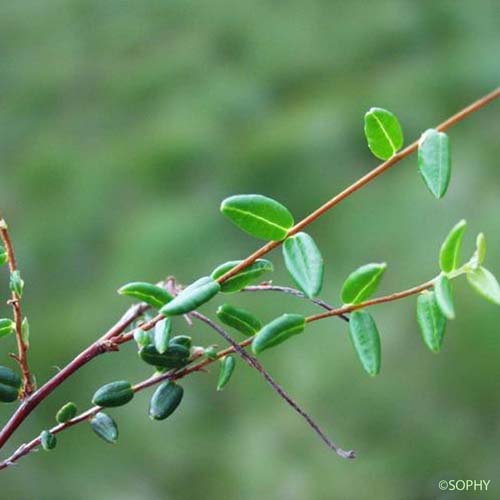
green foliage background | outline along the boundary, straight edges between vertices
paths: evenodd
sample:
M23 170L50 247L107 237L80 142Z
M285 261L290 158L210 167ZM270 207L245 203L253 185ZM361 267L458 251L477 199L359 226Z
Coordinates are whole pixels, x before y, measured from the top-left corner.
M499 10L496 1L257 1L253 2L25 0L0 6L0 91L0 201L10 225L27 285L24 303L32 324L31 364L41 383L117 319L129 302L114 291L127 280L156 280L173 273L185 284L226 260L243 257L258 245L217 214L220 200L233 193L260 192L284 202L299 218L377 164L367 149L362 130L362 115L372 105L386 107L399 115L407 142L498 84ZM146 417L147 393L112 414L119 422L122 437L115 448L102 443L83 425L61 436L57 451L29 456L20 466L1 473L1 497L17 500L150 499L399 499L450 498L437 490L438 479L492 479L491 491L480 498L498 498L499 388L499 309L483 301L462 282L456 286L457 319L449 325L444 350L438 357L427 352L418 336L413 299L373 310L383 337L382 375L373 380L365 375L356 360L342 321L316 323L307 333L261 356L266 366L343 447L356 449L359 459L347 462L334 457L258 376L239 363L233 380L223 393L215 393L216 373L197 375L185 381L186 398L172 420L157 424ZM451 130L454 173L446 199L436 202L419 179L414 156L342 204L310 229L327 259L324 298L336 304L342 279L355 267L370 261L389 261L381 294L422 282L437 273L437 250L448 229L463 216L469 220L467 252L472 251L474 234L483 229L489 241L488 267L500 274L498 103ZM9 450L51 424L56 410L70 397L83 409L98 385L125 376L135 382L149 373L129 345L121 353L99 358L45 402L7 446ZM292 313L313 310L295 299L269 296L234 298L268 321L284 309ZM199 344L216 341L211 333L198 327L191 332ZM277 252L275 282L288 283ZM14 347L10 339L1 344L2 364ZM13 406L1 406L0 417L4 422ZM7 295L7 275L2 271L2 288ZM179 333L189 329L178 322Z

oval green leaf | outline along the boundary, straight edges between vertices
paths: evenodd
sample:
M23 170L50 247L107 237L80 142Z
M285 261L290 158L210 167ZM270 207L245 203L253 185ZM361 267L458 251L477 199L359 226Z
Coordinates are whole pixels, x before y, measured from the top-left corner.
M305 317L299 314L284 314L267 324L266 324L255 337L252 343L252 350L256 355L267 349L280 344L292 336L299 334L305 329Z
M22 382L20 376L7 367L0 366L0 401L7 403L17 401Z
M449 319L451 320L455 318L455 314L451 284L450 280L443 274L440 274L436 280L434 287L436 301L443 314Z
M56 414L56 421L59 423L64 423L74 418L77 414L77 406L72 402L68 402L60 408L60 409Z
M273 264L269 261L265 259L258 259L247 267L221 284L221 293L232 293L237 292L252 282L258 279L267 272L272 272L274 269ZM211 277L216 280L242 262L240 259L236 261L229 261L219 266L211 273Z
M450 231L442 245L440 251L439 261L441 270L446 273L456 270L460 266L462 241L467 224L465 220L461 220Z
M172 320L169 318L164 318L156 323L154 330L154 344L157 351L162 354L167 350L170 340L171 333L172 329Z
M283 245L283 254L286 267L295 283L304 293L307 297L312 298L318 295L322 287L324 270L323 258L313 238L304 232L301 232L286 239Z
M235 307L229 304L224 304L217 309L216 313L220 321L226 325L231 327L247 336L254 336L262 327L261 321L249 312L244 309Z
M422 136L419 142L418 149L418 168L427 187L436 198L442 198L446 192L448 187L451 175L451 160L449 140L447 134L438 131L434 129L428 129Z
M446 326L446 318L438 305L434 291L424 291L417 297L417 321L419 325L424 343L432 352L437 353L441 350Z
M500 286L494 275L484 267L480 267L467 273L467 279L469 283L478 293L491 302L500 306Z
M349 320L349 330L351 339L355 350L364 369L370 376L374 376L378 374L380 370L381 358L380 336L374 320L367 311L359 310L352 313Z
M386 160L393 156L403 145L403 134L401 126L395 115L388 111L381 108L373 107L365 114L364 121L364 130L366 138L368 142L368 147L378 159Z
M49 431L48 430L44 430L40 435L40 442L42 447L45 451L49 451L55 448L57 443L57 439L55 435Z
M192 337L191 337L187 335L179 335L172 338L169 343L169 346L175 345L179 345L184 347L187 349L191 349L192 345Z
M231 196L223 201L220 208L221 212L242 230L255 237L267 240L281 240L285 238L289 230L293 227L294 221L293 217L287 208L278 202L270 198L260 195L252 194Z
M161 420L165 419L173 413L179 405L183 397L184 390L181 386L171 381L168 381L161 384L155 391L150 401L149 414L150 418L157 420Z
M362 302L375 292L379 284L383 274L387 266L386 263L372 263L361 266L349 275L342 286L341 295L341 300L346 304L357 304Z
M108 443L112 444L116 444L119 434L118 427L115 421L107 414L103 412L98 412L90 421L91 427L96 434L102 439Z
M92 399L92 403L95 405L105 407L115 407L124 405L133 399L134 393L131 384L127 381L124 380L120 381L116 381L103 386L96 391Z
M146 303L155 308L159 309L167 303L171 301L173 297L163 288L153 284L145 282L131 282L118 289L118 294L132 297Z
M220 290L220 284L211 277L207 276L199 279L190 285L181 292L170 302L160 309L160 313L169 316L180 315L188 313L197 308L201 305L207 302L217 294Z
M11 273L10 278L10 290L14 293L19 297L22 297L24 289L24 281L22 278L19 270L16 270Z
M221 391L229 381L234 371L235 365L235 360L233 356L229 355L223 357L220 361L220 369L217 386L217 391Z
M15 324L13 320L7 318L5 319L0 319L0 337L3 337L12 333L15 331Z
M189 363L190 350L183 345L175 344L171 342L167 350L162 354L159 353L153 345L148 345L144 347L139 351L139 355L142 360L148 364L158 367L165 368L180 368Z

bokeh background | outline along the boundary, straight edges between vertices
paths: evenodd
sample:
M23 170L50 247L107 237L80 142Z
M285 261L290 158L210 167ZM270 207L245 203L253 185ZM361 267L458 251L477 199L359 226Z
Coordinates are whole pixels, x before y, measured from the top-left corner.
M129 304L114 291L128 280L158 280L171 273L186 284L226 260L245 257L259 243L238 231L218 213L219 202L230 194L259 192L282 201L300 218L377 164L365 145L362 126L364 111L376 104L398 114L408 141L499 84L500 12L496 1L256 1L252 2L25 0L3 3L0 9L0 201L13 235L26 284L24 305L32 326L31 364L41 383L114 322ZM403 499L470 498L438 492L438 479L492 479L491 491L480 498L499 498L500 312L460 282L455 286L458 317L448 328L443 352L436 356L425 350L415 323L414 299L378 307L374 312L383 338L383 370L376 380L365 376L356 359L342 322L334 319L314 325L307 333L262 356L263 363L341 446L358 451L356 462L336 458L260 378L240 363L231 383L222 394L215 391L216 370L185 380L186 399L169 421L153 424L146 415L148 393L112 413L120 425L121 438L114 448L97 439L86 425L62 434L55 453L39 452L1 475L1 497L15 500L158 499ZM437 253L445 233L462 217L469 221L465 253L472 252L475 233L485 231L488 241L488 267L500 275L498 104L493 104L451 130L454 171L448 195L436 202L420 180L413 156L337 207L310 229L326 257L325 299L337 305L340 285L350 270L371 260L390 263L379 293L395 291L427 280L437 272ZM137 360L133 345L95 361L57 391L21 428L5 452L52 424L56 409L70 398L84 409L97 386L114 379L141 380L151 371ZM314 311L300 300L269 295L230 297L268 320L283 311ZM206 329L177 323L177 332L191 333L199 345L219 340ZM290 284L276 251L274 282ZM10 338L1 344L2 364L15 346ZM5 422L13 406L2 405L0 419ZM7 274L2 270L1 287L7 295ZM204 309L212 315L219 300ZM2 300L1 316L9 314Z

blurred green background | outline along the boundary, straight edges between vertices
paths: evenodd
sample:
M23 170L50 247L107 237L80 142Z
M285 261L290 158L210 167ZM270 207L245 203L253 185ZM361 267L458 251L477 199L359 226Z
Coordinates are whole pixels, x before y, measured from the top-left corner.
M259 244L218 215L218 203L229 194L258 192L281 200L300 218L377 164L366 147L362 127L363 113L373 105L389 108L401 118L407 142L499 84L500 14L497 1L256 1L252 2L28 0L1 4L0 13L0 201L14 238L26 285L24 306L32 326L31 364L41 383L114 322L130 302L114 293L117 287L130 280L158 280L171 273L186 284L226 260L244 257ZM473 493L440 494L438 479L492 479L491 490L480 498L499 498L499 309L481 300L461 282L455 287L458 318L449 326L443 352L438 357L425 350L416 325L413 298L373 309L383 338L383 370L375 380L365 376L352 350L343 322L334 319L313 325L307 333L262 356L263 363L341 446L357 450L359 459L345 462L333 455L257 375L240 363L232 382L223 393L215 393L215 371L185 379L185 400L176 415L164 423L151 423L146 414L148 394L141 393L132 404L112 412L120 426L121 438L114 448L97 439L86 425L61 434L56 452L40 452L1 474L1 497L15 500L154 499L401 499L470 498ZM413 156L343 203L309 229L326 257L325 299L337 305L340 283L353 268L370 261L386 261L390 264L379 293L389 293L427 280L437 272L437 251L446 232L462 217L469 221L465 253L472 252L474 236L480 229L488 235L488 268L500 275L498 104L493 104L451 130L454 172L448 196L435 201L419 178ZM85 367L37 410L5 448L5 453L53 423L54 412L71 397L83 409L99 384L126 377L136 382L150 373L130 345ZM231 297L233 302L255 310L266 321L283 311L312 312L314 308L295 299L267 295ZM190 333L203 346L219 339L198 325ZM276 251L274 282L290 284ZM15 345L9 338L0 345L3 364ZM14 407L2 405L0 415L4 422ZM2 271L2 288L7 295L7 274ZM177 332L186 333L190 329L178 321ZM212 315L219 300L204 309ZM0 315L10 314L3 302Z

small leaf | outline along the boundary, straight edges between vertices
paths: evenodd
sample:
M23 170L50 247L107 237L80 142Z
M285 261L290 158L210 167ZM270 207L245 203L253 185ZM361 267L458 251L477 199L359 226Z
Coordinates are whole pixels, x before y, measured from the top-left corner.
M437 279L434 285L435 295L436 301L443 314L449 319L451 320L455 318L455 312L454 308L452 290L450 281L444 274L440 274Z
M77 406L72 402L68 402L60 408L60 409L56 414L56 421L59 423L64 423L74 418L77 414Z
M6 318L4 319L0 319L0 337L2 337L10 334L14 332L15 330L15 322L10 319Z
M470 284L478 293L491 302L500 306L500 286L494 275L484 267L479 267L478 269L467 272L467 279Z
M373 107L365 114L364 123L364 129L369 148L376 157L381 159L386 160L393 156L403 145L403 134L401 126L395 115L388 111L381 108Z
M456 270L460 266L461 254L461 246L464 233L467 225L465 220L462 220L453 227L447 236L441 247L439 261L441 270L446 273Z
M216 360L217 358L217 350L215 346L210 346L204 349L204 354L208 359L212 360Z
M441 350L446 326L446 319L437 303L436 296L434 291L424 291L417 297L417 319L422 335L425 344L432 352L437 353Z
M229 218L236 225L241 229L251 235L258 238L268 240L281 240L285 238L289 230L293 227L294 221L293 217L287 208L278 202L270 198L260 195L251 194L247 195L238 195L227 198L223 201L220 208L221 212Z
M387 266L386 263L372 263L361 266L348 276L343 285L341 293L341 299L346 304L357 304L362 302L375 292Z
M449 139L447 135L434 129L428 129L422 136L419 142L418 149L418 164L419 170L425 183L433 195L438 199L443 197L448 187L451 175L451 161Z
M161 420L165 419L173 413L177 408L182 400L184 391L181 386L171 381L168 381L161 384L155 391L150 401L149 412L150 419Z
M172 300L172 296L164 288L145 282L131 282L118 289L118 294L132 297L148 304L156 309L160 308Z
M172 320L169 318L164 318L156 323L154 330L154 344L157 351L162 355L167 349L169 344L172 328Z
M0 366L0 401L7 403L17 401L22 382L20 376L7 367Z
M57 443L57 439L55 435L49 431L48 430L44 430L40 435L40 442L42 447L45 451L49 451L55 448Z
M267 324L266 324L255 337L252 342L252 350L256 355L267 349L275 346L283 342L292 336L299 334L305 329L305 317L298 314L284 314Z
M28 349L30 345L30 329L29 322L27 317L24 317L21 326L21 337L23 342Z
M220 321L226 325L233 328L247 336L252 336L260 330L262 326L261 321L249 312L241 308L237 308L229 304L224 304L217 309L216 313Z
M476 239L476 249L472 257L469 262L470 268L476 269L482 265L485 259L486 255L486 242L485 237L483 233L479 233Z
M379 333L376 326L375 322L372 317L368 312L361 310L353 312L350 317L349 324L349 331L352 342L359 359L364 369L370 376L374 376L378 374L380 370L381 358L381 350Z
M169 343L169 346L175 345L179 345L184 347L187 349L191 349L192 345L192 337L191 337L187 335L179 335L172 338Z
M234 357L228 355L221 358L220 370L219 375L217 386L217 391L221 391L224 387L229 381L234 371L235 366L235 362Z
M138 347L141 348L151 344L152 342L151 336L149 331L145 331L139 328L135 330L133 335Z
M0 266L6 264L8 261L8 254L4 247L1 244L0 247Z
M165 368L180 368L189 363L190 351L186 346L170 343L168 349L162 354L159 353L153 345L148 345L144 347L139 351L139 355L142 360L148 364L158 367Z
M20 270L15 270L17 271L12 272L10 276L10 287L11 291L15 293L18 297L22 297L24 288L24 281L21 277Z
M232 293L240 291L243 288L260 277L267 272L272 272L274 269L273 264L269 261L265 259L258 259L247 267L221 284L221 293ZM236 261L229 261L219 266L211 273L211 277L216 280L242 262L240 259Z
M322 287L324 266L321 254L313 238L304 232L301 232L286 239L283 245L283 254L286 267L294 281L307 297L312 298L318 295Z
M105 407L114 407L121 406L132 400L134 396L134 392L129 381L121 380L104 385L96 391L92 399L92 403L95 405Z
M98 412L90 421L91 427L96 434L105 441L111 444L116 444L119 434L118 428L116 422L107 414L103 412Z
M201 305L207 302L217 294L220 290L220 284L212 278L207 276L199 279L186 288L170 302L163 307L159 312L167 316L180 315L188 313L197 308Z

